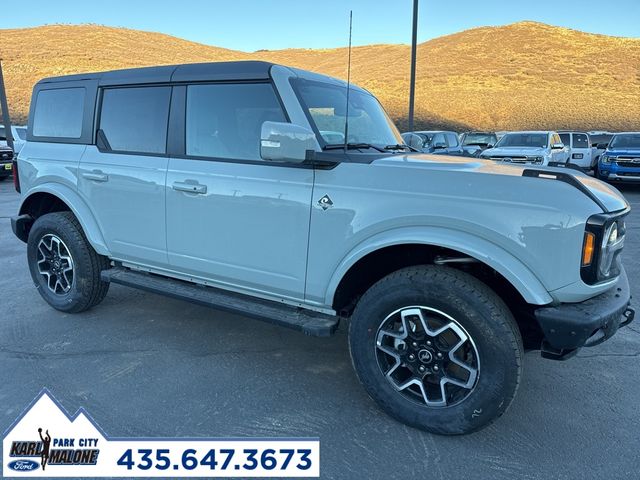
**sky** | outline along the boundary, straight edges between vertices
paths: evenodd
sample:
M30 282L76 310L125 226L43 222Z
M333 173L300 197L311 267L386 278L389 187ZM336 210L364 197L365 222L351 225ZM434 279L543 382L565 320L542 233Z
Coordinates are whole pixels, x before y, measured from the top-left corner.
M348 44L348 24L349 10L353 10L353 46L380 43L411 43L412 0L234 0L230 1L210 0L111 0L104 2L81 0L29 0L0 15L0 29L29 27L58 23L72 24L91 23L164 33L204 44L251 52L260 49L304 48L331 48ZM506 24L524 20L532 20L594 33L640 38L640 0L466 0L420 0L418 42L479 26Z

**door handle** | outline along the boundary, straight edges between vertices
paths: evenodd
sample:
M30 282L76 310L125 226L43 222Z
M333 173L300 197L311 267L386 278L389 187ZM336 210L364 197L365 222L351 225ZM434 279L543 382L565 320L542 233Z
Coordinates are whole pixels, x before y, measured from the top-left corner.
M109 177L108 176L108 175L103 173L99 171L95 171L91 172L86 172L82 173L83 178L94 181L99 182L107 182Z
M207 194L207 186L205 185L191 183L183 182L173 182L172 188L177 191L181 191L190 193L203 194Z

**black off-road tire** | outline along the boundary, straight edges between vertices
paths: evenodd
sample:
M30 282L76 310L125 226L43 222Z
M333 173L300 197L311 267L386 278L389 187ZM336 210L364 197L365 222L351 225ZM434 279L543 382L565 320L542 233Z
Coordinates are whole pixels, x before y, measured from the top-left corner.
M470 274L447 267L426 265L405 268L390 274L372 286L360 299L353 313L349 328L350 353L356 373L368 393L386 413L407 425L434 433L450 435L469 433L485 427L503 414L512 402L520 382L524 352L520 333L510 310L494 291ZM402 395L386 377L378 362L379 353L376 347L378 329L386 317L399 309L417 305L424 306L443 312L458 322L475 344L480 362L475 386L461 402L446 406L429 406Z
M97 254L88 241L76 217L70 211L46 214L36 219L29 233L27 245L27 255L30 272L35 285L41 295L47 303L57 310L70 313L77 313L82 312L100 303L108 293L109 283L101 281L100 276L101 271L109 268L110 264L108 258ZM54 293L47 286L47 282L39 272L37 262L39 241L47 234L56 236L62 240L68 249L73 259L74 267L73 281L70 290L65 293Z

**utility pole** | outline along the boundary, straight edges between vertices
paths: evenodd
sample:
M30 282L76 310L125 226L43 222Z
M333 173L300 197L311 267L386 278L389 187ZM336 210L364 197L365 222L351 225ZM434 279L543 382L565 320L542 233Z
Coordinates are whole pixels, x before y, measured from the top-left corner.
M2 110L3 118L2 118L4 127L7 144L14 151L14 144L12 135L11 130L11 123L9 114L8 105L2 70L2 61L0 58L0 109Z
M418 8L418 0L413 0L413 22L412 35L411 58L410 90L409 97L408 131L413 131L414 125L414 111L415 89L416 61L417 39Z

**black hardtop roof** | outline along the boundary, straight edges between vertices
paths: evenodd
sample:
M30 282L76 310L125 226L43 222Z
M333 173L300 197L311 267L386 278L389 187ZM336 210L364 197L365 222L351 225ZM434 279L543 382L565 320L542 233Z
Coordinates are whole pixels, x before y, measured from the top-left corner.
M270 68L275 64L261 61L235 61L229 62L198 63L164 66L156 66L62 76L45 78L39 81L38 84L89 80L97 80L100 86L141 84L170 82L243 80L268 80Z

